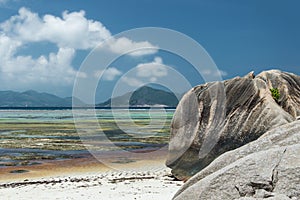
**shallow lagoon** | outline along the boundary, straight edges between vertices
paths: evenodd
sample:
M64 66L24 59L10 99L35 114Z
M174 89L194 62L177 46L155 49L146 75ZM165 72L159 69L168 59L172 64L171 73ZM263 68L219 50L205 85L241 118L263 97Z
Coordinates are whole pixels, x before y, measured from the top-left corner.
M130 110L120 109L116 109L112 110L106 109L93 110L87 109L76 110L76 127L75 125L72 110L62 109L64 110L0 110L0 167L13 166L35 165L41 163L46 160L53 160L70 159L83 157L89 154L88 150L101 152L124 150L130 151L139 149L140 150L158 149L167 145L169 138L169 127L174 111L173 109L134 109Z

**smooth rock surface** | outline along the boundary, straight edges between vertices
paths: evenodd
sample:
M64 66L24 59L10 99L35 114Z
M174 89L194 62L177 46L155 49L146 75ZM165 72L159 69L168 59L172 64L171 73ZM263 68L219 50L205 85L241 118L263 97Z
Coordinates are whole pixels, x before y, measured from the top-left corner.
M215 159L222 154L228 151L235 149L255 140L268 131L279 126L295 121L300 115L300 77L296 75L276 70L261 72L256 78L252 72L244 77L238 77L222 82L209 83L195 87L191 90L183 97L178 106L174 115L171 127L171 134L169 146L169 155L166 163L168 167L172 168L172 174L179 179L186 180L210 164ZM274 100L270 91L271 88L278 88L280 93L280 97L278 101Z
M283 125L269 131L255 141L234 150L227 152L220 156L207 167L198 173L185 183L183 187L178 191L174 198L176 200L198 199L215 200L228 200L237 199L241 200L266 199L271 200L300 199L300 121L296 121L288 124Z

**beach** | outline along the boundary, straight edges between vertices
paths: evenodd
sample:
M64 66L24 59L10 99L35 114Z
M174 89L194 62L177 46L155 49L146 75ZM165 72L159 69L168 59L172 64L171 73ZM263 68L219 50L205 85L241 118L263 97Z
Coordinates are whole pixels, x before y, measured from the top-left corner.
M142 161L138 161L134 163L123 164L119 164L118 169L112 169L94 160L87 163L80 160L62 161L60 164L59 161L36 166L16 167L1 169L0 191L1 199L10 200L10 199L27 200L34 198L43 199L118 199L123 200L141 199L145 200L158 199L172 199L177 190L184 184L180 181L176 181L170 175L170 170L164 164L164 159L158 157L156 160ZM23 169L29 172L24 173L9 173L9 170Z
M91 110L80 110L81 116L78 126L86 131L80 133L75 127L71 110L53 110L2 110L0 114L0 158L0 199L12 199L25 200L34 198L43 199L164 199L171 199L183 182L175 181L170 176L170 170L165 165L167 154L167 144L169 136L169 126L174 110L168 110L168 121L161 120L166 116L160 114L159 110L155 111L157 116L152 119L151 126L147 127L150 119L147 110L132 110L130 115L134 118L136 124L129 123L130 119L127 113L122 110L115 111L115 115L119 116L121 120L118 125L122 127L126 132L122 131L115 123L110 110L97 110L97 119L91 119L92 114ZM101 123L101 131L92 125Z

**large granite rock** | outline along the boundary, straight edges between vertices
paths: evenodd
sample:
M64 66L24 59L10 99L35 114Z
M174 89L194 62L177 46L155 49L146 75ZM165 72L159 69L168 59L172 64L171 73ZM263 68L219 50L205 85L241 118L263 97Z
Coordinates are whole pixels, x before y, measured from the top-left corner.
M271 200L280 200L291 199L296 200L300 199L300 120L284 125L278 127L267 132L257 140L231 151L225 153L217 158L207 167L188 180L184 185L177 193L174 198L176 200L198 199L213 200L231 200L235 199L242 200L266 199Z
M183 97L178 106L174 115L171 127L171 134L169 146L169 155L166 163L168 167L172 168L172 174L179 179L185 180L189 178L207 166L216 158L227 151L235 149L255 140L267 131L279 126L292 122L300 115L300 77L293 74L274 70L263 72L255 77L253 73L249 73L246 77L238 77L222 82L209 83L195 87L191 90ZM278 88L280 95L278 101L273 98L270 89L272 88Z

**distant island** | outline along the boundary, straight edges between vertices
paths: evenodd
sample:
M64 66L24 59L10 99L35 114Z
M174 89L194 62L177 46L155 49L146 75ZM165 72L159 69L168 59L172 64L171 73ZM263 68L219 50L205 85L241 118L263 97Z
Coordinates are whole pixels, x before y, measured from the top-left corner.
M71 107L72 105L72 97L62 98L52 94L46 93L41 93L33 90L29 90L24 92L6 91L0 91L0 107Z
M133 107L147 107L151 106L158 107L176 107L179 101L176 96L176 95L171 92L160 89L153 88L148 86L144 86L140 88L133 92L129 92L121 96L110 99L102 103L95 105L98 107L124 107L128 106Z
M113 98L101 103L96 104L96 107L111 107L112 105L115 107L148 107L152 106L157 107L176 107L179 101L176 96L171 92L160 89L153 88L148 86L144 86L133 92L129 92L121 96ZM68 97L64 98L51 94L43 92L38 92L33 90L29 90L24 92L8 91L0 91L0 108L16 107L14 108L23 107L72 107L72 97ZM79 107L88 107L93 106L87 104L83 102L76 98L76 105ZM111 106L111 101L113 103Z

